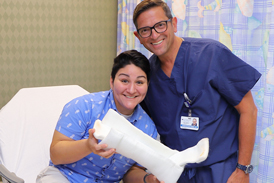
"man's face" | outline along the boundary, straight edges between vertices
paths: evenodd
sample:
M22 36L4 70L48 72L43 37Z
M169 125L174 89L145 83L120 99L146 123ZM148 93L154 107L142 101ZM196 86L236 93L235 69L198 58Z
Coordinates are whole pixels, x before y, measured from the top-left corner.
M139 39L141 44L142 44L150 51L155 54L159 57L167 55L170 51L175 38L175 33L177 30L177 19L173 17L172 21L167 23L167 29L166 31L162 33L157 33L153 28L150 36L146 38L142 38L137 32L137 31L134 32L135 36ZM160 7L154 7L156 8L151 8L145 12L141 13L137 19L138 29L145 27L152 27L157 23L161 21L165 21L169 19L168 18L165 14L164 10Z

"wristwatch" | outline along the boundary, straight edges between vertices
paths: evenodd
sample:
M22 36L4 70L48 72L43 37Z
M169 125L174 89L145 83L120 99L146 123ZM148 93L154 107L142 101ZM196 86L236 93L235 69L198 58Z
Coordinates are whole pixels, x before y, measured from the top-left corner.
M252 172L253 170L253 166L251 165L242 165L238 163L237 162L237 166L236 167L244 171L246 175L247 174L248 174Z

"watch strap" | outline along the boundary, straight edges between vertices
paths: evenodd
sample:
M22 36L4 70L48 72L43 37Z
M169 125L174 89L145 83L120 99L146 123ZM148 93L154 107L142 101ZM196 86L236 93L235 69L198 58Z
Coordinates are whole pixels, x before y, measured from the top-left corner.
M253 168L253 166L251 165L242 165L238 163L237 163L236 167L244 171L246 175L247 174L248 174L252 172Z

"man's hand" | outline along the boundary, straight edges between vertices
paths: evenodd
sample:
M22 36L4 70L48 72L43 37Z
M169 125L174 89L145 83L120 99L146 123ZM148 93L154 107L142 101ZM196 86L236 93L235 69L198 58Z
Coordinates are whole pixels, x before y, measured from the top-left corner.
M237 168L236 169L233 173L232 173L227 182L228 183L249 183L249 174L245 174L245 172Z

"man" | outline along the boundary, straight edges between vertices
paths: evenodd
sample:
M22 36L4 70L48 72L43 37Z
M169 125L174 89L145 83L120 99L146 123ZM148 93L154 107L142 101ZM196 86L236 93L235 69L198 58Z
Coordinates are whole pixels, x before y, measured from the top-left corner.
M207 39L185 38L181 38L175 35L177 31L177 21L176 17L172 17L169 7L161 0L145 0L138 4L134 11L133 20L137 30L133 33L145 47L154 54L150 59L151 67L151 79L147 95L145 99L145 105L155 123L162 142L163 143L173 149L183 150L194 145L202 138L208 137L210 142L210 147L209 156L206 161L199 164L188 164L186 168L177 183L224 183L229 182L249 183L249 174L252 170L251 159L256 133L256 127L257 109L254 103L252 95L250 91L261 76L256 70L237 57L223 45L216 41ZM187 125L192 118L200 122L195 126Z

